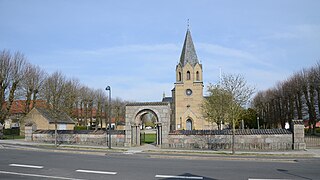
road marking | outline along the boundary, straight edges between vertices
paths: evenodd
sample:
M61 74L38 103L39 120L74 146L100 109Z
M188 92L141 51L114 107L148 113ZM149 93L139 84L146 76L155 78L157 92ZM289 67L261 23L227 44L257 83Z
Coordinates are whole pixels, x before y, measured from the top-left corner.
M260 179L250 178L247 180L291 180L289 179Z
M181 176L167 175L157 175L154 177L159 178L167 178L182 179L203 179L203 177L195 176Z
M99 171L87 170L82 170L80 169L75 171L78 172L89 173L102 174L115 175L118 173L116 172Z
M44 167L42 166L29 165L19 164L9 164L9 166L18 167L23 167L30 168L41 169Z
M42 175L36 174L32 174L20 173L14 172L0 171L0 174L4 174L17 175L22 176L37 177L43 178L54 179L70 180L86 180L84 179L80 179L70 178L64 177L52 176Z

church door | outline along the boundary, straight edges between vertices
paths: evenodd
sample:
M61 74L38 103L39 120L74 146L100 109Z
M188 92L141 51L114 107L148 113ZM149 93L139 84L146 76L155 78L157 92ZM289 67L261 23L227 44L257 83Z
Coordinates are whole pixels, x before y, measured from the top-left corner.
M186 130L192 130L192 122L189 118L186 122Z

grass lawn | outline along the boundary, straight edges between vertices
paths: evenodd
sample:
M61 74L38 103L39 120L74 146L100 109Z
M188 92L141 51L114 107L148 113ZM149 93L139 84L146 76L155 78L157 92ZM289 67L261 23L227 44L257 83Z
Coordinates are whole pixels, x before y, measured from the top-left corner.
M156 142L156 134L145 134L145 138L144 143L150 144L151 143Z

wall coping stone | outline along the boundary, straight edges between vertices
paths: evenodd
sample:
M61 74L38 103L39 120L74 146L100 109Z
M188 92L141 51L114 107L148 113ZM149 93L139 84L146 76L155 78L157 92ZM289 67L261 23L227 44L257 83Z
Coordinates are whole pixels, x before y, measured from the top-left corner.
M236 135L268 135L287 134L292 134L292 132L288 130L284 129L236 129L235 134ZM172 131L168 134L171 135L232 135L232 130L230 129L227 129L223 130L178 130Z

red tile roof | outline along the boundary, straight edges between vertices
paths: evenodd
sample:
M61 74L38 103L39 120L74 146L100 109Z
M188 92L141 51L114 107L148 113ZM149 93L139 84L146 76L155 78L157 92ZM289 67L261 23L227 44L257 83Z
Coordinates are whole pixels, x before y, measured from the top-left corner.
M16 114L21 114L25 113L26 101L27 100L15 100L14 102L13 100L11 107L9 111L9 114L13 115ZM48 105L45 100L36 100L35 107L43 108L47 108L48 106ZM30 107L30 111L32 107L34 102L32 101L31 100ZM3 106L6 107L6 104Z

